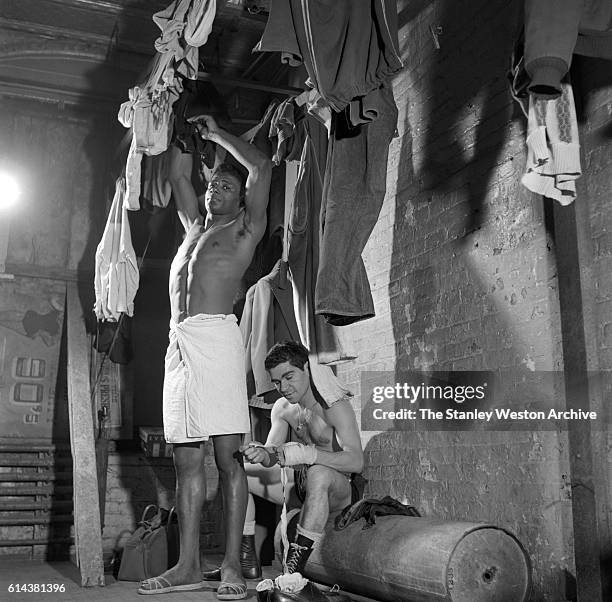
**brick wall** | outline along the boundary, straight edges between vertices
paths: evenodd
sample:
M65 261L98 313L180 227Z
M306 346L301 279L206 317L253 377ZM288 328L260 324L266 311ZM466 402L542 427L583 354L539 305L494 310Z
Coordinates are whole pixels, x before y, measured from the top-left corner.
M595 336L593 369L612 371L612 206L610 202L612 186L612 129L610 117L612 113L612 74L609 61L581 58L576 61L576 70L579 76L580 94L579 115L581 119L581 142L584 156L582 186L588 201L588 217L592 244L589 249L592 254L591 274L592 280L593 321L595 328ZM597 441L600 451L596 459L602 463L602 497L612 501L612 430L609 426L601 434L601 439ZM612 512L608 503L607 515L600 530L600 536L607 552L604 556L608 560L602 569L607 583L608 591L612 591L612 552ZM612 380L609 376L604 380L603 403L607 406L612 396Z
M172 460L159 458L149 458L140 453L125 453L111 452L109 456L107 475L106 504L103 534L103 546L105 557L112 556L112 551L123 546L125 539L135 529L145 507L152 503L167 508L173 507L175 499L175 473ZM203 552L218 551L223 545L223 536L220 528L222 508L221 495L218 489L218 473L216 468L211 444L207 444L205 461L206 479L206 500L201 519L200 547Z
M509 95L506 74L519 19L517 4L509 1L437 2L399 2L401 48L406 68L394 78L394 90L399 110L398 136L390 147L387 194L380 218L363 255L376 304L377 317L349 328L359 357L355 363L339 366L339 377L356 392L355 409L361 411L360 377L362 371L453 370L513 369L518 371L563 370L558 284L554 242L549 223L550 205L519 184L525 164L525 120ZM390 495L419 507L424 514L452 520L487 521L512 530L524 544L533 562L534 600L564 600L572 597L573 553L571 494L567 433L561 432L363 432L370 495ZM607 62L590 65L588 100L580 139L585 150L584 179L591 212L600 367L612 369L612 209L610 204L612 87Z

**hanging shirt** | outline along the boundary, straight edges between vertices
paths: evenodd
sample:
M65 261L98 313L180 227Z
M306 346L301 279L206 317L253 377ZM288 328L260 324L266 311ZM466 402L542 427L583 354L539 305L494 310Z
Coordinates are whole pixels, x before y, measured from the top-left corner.
M124 206L125 186L125 180L121 176L116 183L116 188L107 223L101 240L97 248L95 258L95 273L94 284L96 299L94 309L97 318L101 320L117 321L121 313L125 313L129 316L133 316L133 303L139 282L139 274L136 256L131 240L131 235L126 210Z

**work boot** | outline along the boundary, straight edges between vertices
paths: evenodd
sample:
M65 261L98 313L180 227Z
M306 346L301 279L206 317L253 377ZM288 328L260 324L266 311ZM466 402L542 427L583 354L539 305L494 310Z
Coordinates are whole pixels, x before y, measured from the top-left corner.
M246 579L259 579L262 574L261 567L257 557L254 535L242 535L240 558L242 576ZM217 568L212 570L202 572L202 579L208 581L221 581L221 569Z
M286 563L287 573L296 573L298 572L303 575L303 570L312 551L312 547L300 545L294 541L290 545Z
M255 535L243 535L241 545L240 559L242 574L245 579L259 579L262 574L261 567L257 555L255 544Z

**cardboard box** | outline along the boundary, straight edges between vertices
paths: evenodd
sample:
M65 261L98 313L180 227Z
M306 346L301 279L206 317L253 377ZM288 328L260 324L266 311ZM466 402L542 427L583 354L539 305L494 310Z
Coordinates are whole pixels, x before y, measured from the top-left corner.
M139 428L139 435L141 440L141 444L146 457L172 458L173 445L166 443L162 427L143 427L145 426Z

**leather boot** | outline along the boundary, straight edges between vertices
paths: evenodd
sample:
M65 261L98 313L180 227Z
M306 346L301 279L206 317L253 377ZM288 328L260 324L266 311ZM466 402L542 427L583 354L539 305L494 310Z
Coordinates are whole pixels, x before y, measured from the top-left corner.
M257 555L255 545L254 535L242 535L240 558L242 574L245 579L259 579L262 574L261 567ZM221 568L216 568L212 570L202 572L202 579L208 581L221 581Z
M242 570L242 574L245 579L259 579L262 574L261 567L257 556L255 544L255 535L243 535L241 544L240 561Z

